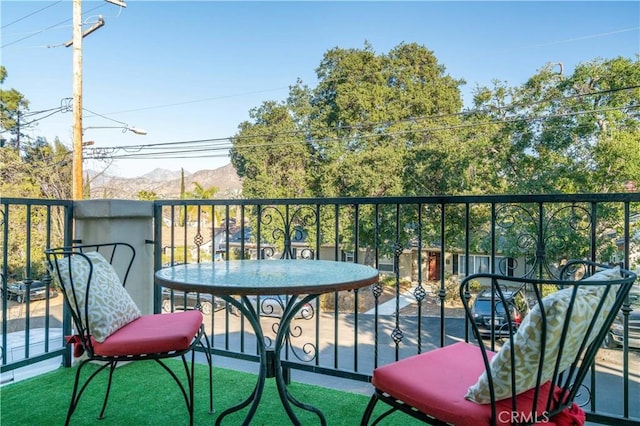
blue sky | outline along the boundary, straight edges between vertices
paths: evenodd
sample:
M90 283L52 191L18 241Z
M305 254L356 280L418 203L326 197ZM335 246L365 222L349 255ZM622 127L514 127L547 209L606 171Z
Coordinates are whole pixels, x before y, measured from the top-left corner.
M268 100L282 101L298 78L312 87L316 84L315 70L325 52L332 48L362 48L367 40L377 53L385 53L402 42L416 42L432 51L451 77L468 81L463 91L465 104L470 105L471 90L478 85L489 85L494 78L518 86L548 62L561 62L567 75L580 62L620 56L634 59L640 51L640 1L608 2L465 2L457 1L435 2L287 2L155 1L127 0L127 9L101 1L83 1L83 18L87 29L102 14L106 25L83 40L83 107L100 115L85 112L83 127L119 126L119 122L147 130L146 137L115 129L86 129L84 139L96 141L94 147L109 147L233 137L239 124L249 118L249 110ZM31 112L59 107L61 100L72 96L72 49L62 46L72 35L72 1L1 1L0 6L1 38L1 62L9 71L3 89L14 88L29 98ZM158 167L191 171L217 168L230 162L224 155L217 158L117 160L110 167L108 173L135 177ZM73 117L69 111L42 119L30 134L53 140L56 136L71 148ZM88 160L84 168L105 167Z

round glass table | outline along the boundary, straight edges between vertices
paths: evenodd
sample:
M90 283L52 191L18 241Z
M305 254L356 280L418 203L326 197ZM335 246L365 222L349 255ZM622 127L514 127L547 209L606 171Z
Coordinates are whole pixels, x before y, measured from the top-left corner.
M221 298L235 307L247 318L257 336L260 364L256 386L249 397L235 406L227 409L220 414L216 420L218 426L224 417L251 404L243 424L249 424L257 409L262 395L266 378L274 376L282 404L293 424L300 424L290 404L317 414L323 426L327 424L322 412L317 408L299 401L289 393L281 362L281 349L285 345L291 322L299 310L322 294L337 291L357 289L376 283L380 277L377 269L356 263L316 260L301 260L281 259L279 260L238 260L180 265L164 268L156 272L155 279L156 285L186 292L208 293ZM285 303L277 333L272 345L267 346L260 320L260 315L248 296L285 295Z

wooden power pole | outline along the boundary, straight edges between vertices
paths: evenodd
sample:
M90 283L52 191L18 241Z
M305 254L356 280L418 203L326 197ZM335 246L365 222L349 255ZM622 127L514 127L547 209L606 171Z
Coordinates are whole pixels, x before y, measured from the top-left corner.
M82 26L82 11L81 0L73 0L73 35L72 39L73 43L73 151L72 174L72 195L74 200L83 200L83 165L82 140L83 136L82 111L82 88L83 84L82 77L82 41L83 37Z

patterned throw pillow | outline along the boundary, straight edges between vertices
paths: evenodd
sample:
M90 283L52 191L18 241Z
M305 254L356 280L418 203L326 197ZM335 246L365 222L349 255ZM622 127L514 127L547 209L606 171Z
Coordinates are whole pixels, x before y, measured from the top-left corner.
M567 320L567 313L571 299L573 288L564 289L547 296L541 301L547 320L547 331L545 352L541 383L551 380L559 346L563 327L566 321L570 321L564 345L559 371L564 371L576 357L582 341L603 295L606 286L584 286L578 290L571 313L571 317ZM521 393L535 387L539 361L542 350L542 318L540 305L536 305L524 319L513 338L514 350L514 365L516 373L516 392ZM511 378L511 342L507 341L490 363L496 401L512 397ZM485 370L476 383L469 388L464 398L482 404L491 403L487 374ZM615 299L615 289L612 288L608 293L596 323L589 338L589 343L593 340L609 312ZM591 281L608 281L620 278L619 267L604 270L584 279Z
M89 330L96 341L104 342L107 337L123 326L141 316L141 312L125 289L112 265L98 252L84 253L91 261L93 267L88 304L89 308L88 315ZM73 280L79 313L82 320L86 325L85 311L86 293L89 271L89 265L82 256L75 255L70 258ZM58 266L66 295L73 307L74 299L69 279L69 259L58 260Z

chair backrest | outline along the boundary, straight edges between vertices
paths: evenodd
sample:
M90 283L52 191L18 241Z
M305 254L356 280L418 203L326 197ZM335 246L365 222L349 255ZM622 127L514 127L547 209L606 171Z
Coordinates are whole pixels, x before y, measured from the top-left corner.
M135 249L128 243L104 243L100 244L53 248L45 250L49 272L60 286L67 305L71 312L75 328L75 332L80 338L86 350L93 354L93 338L101 342L120 326L140 315L139 311L124 289L128 277L135 258ZM115 309L106 308L114 314L108 312L104 314L99 311L110 304L119 306ZM117 312L121 308L126 310L122 312Z
M469 326L478 340L485 365L485 371L474 385L470 387L466 397L475 402L492 404L492 417L496 419L496 401L510 400L511 412L525 420L534 418L542 413L547 419L571 406L617 313L626 299L636 278L635 274L627 270L582 260L571 260L564 265L557 280L543 280L488 274L476 274L466 277L459 287ZM493 310L490 318L481 323L474 314L472 293L478 293L478 287L483 289L483 297L491 299L490 305L500 307ZM503 343L495 356L486 348L480 330L487 325L505 324L501 329L489 329L491 337L500 336ZM520 309L514 308L513 292L521 292L531 308L521 323L515 316ZM530 404L524 404L515 396L530 390L533 394L533 410Z

